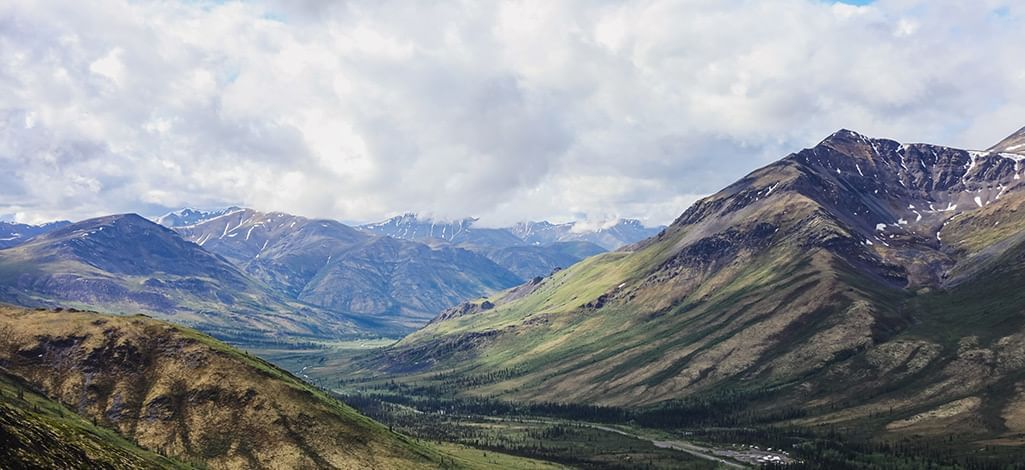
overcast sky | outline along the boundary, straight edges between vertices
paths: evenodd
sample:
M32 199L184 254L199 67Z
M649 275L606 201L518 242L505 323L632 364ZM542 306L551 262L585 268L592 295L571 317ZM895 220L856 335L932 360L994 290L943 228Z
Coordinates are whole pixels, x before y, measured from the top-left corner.
M373 221L410 210L443 218L479 216L492 225L520 220L636 217L650 224L668 223L697 198L712 193L757 167L815 143L840 127L876 136L984 149L1025 124L1025 2L1018 0L880 0L860 6L816 0L549 1L290 1L272 2L3 0L0 11L0 216L29 222L127 212L155 215L181 206L215 207L233 204L350 221Z

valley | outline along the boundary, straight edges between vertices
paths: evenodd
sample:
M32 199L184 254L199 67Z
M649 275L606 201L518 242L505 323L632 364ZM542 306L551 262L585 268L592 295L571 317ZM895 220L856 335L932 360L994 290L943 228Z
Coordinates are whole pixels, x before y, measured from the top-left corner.
M0 12L0 470L1025 470L1025 126L1025 0L683 0L553 1L5 0Z
M118 215L48 227L0 252L0 290L5 301L37 308L7 307L0 363L9 381L48 401L46 417L14 400L8 414L38 427L16 435L23 448L43 446L38 437L58 421L66 436L80 436L96 426L117 432L108 438L67 437L73 446L45 451L57 460L82 451L99 462L117 458L149 460L156 465L275 465L420 467L735 468L770 465L798 468L877 468L878 462L896 462L891 468L994 468L1017 461L1022 439L1024 296L1017 287L1025 280L1025 188L1019 180L1023 155L1002 150L965 150L876 139L841 129L818 144L768 165L687 209L672 225L632 244L598 231L590 239L556 224L521 224L511 229L475 228L473 218L446 225L406 216L355 228L337 222L235 207L216 211L183 210L160 218L169 228L135 215ZM262 450L238 439L241 423L265 428L263 442L289 450ZM355 441L328 441L302 434L290 421L309 429L337 428ZM365 448L379 463L360 461L352 446ZM638 233L628 220L610 233ZM53 409L75 415L54 422ZM97 316L93 308L123 316Z
M927 459L943 465L994 465L1015 460L1021 355L1019 349L1025 301L1014 287L1022 280L1023 227L1017 214L1023 202L1017 154L967 151L873 139L842 130L816 146L757 171L722 192L698 202L663 233L624 251L598 255L554 274L445 312L424 328L387 347L375 350L314 350L275 357L287 367L303 367L312 380L365 406L363 410L382 420L404 421L383 411L397 406L451 413L463 407L467 421L504 412L517 419L557 418L588 422L601 415L608 423L689 432L722 444L790 449L799 460L827 461L830 449L846 449L852 461L903 458L911 468Z

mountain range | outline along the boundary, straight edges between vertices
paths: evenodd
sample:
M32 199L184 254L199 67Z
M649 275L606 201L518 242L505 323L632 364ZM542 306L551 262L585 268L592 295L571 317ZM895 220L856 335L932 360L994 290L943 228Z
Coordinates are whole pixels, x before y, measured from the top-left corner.
M515 246L530 245L534 246L565 242L585 242L594 244L607 251L615 250L657 234L663 227L647 228L640 221L632 219L618 219L614 223L591 227L579 222L555 224L546 221L536 222L521 222L507 228L475 227L479 219L469 218L448 222L422 218L411 212L382 222L360 225L359 229L395 238L425 242L436 241L446 241L460 246L486 251Z
M423 387L455 382L469 384L457 393L516 401L585 403L630 407L665 407L677 403L724 403L715 412L724 417L801 426L855 425L873 435L947 435L956 431L962 439L1002 439L1009 443L1025 431L1025 293L1019 288L1025 277L1025 188L1021 181L1025 128L987 151L973 151L926 144L905 144L841 129L816 145L760 169L690 207L662 233L621 251L595 256L541 280L446 311L427 326L392 346L344 367L342 374L414 382Z
M424 239L427 243L379 235L334 221L232 207L209 211L185 209L157 218L174 231L132 214L108 216L75 223L61 222L37 226L5 224L8 246L0 250L0 300L24 305L43 306L69 305L112 312L142 312L182 323L236 343L276 341L299 338L333 338L372 335L403 335L426 323L440 311L466 300L499 291L568 266L603 249L584 240L531 245L506 230L466 230L470 233L492 234L498 242L476 246L463 240Z
M155 222L166 227L173 228L193 225L218 217L243 210L241 207L232 206L230 207L212 210L204 210L189 208L185 208L168 213L155 219Z
M208 251L222 256L250 275L290 298L336 311L349 312L387 322L393 322L408 330L424 324L438 311L470 298L518 284L522 279L483 256L456 247L444 246L432 247L419 243L368 234L335 221L307 218L281 213L262 213L247 208L214 217L196 224L177 228L178 233Z
M549 274L554 270L564 268L584 258L640 241L659 232L663 227L646 228L637 220L623 219L606 227L587 229L576 223L554 224L545 221L520 223L508 228L476 227L477 219L469 218L448 222L420 218L416 214L408 213L382 222L362 225L356 228L364 231L399 239L422 242L433 246L450 245L480 253L525 280Z
M40 306L67 305L119 313L147 313L195 327L227 339L288 337L333 337L366 334L368 330L356 318L297 302L276 293L223 258L183 239L174 232L137 215L127 214L86 220L37 236L25 243L0 251L0 300L21 305Z
M71 222L65 221L60 221L37 225L24 224L4 221L0 221L0 249L8 248L25 242L36 236L70 225Z

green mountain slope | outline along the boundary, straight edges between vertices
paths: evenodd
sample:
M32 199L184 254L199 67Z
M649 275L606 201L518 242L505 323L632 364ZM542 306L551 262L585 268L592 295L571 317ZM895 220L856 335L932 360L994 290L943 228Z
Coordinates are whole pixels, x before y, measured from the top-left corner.
M91 313L40 311L0 306L0 363L9 371L89 419L153 450L190 462L200 462L215 468L416 468L437 466L444 457L441 453L388 430L276 367L244 354L195 331L140 316L114 317ZM55 442L27 427L18 429L18 442L56 447L52 453L44 449L41 458L62 458L78 446L92 445L88 442ZM97 434L97 438L114 444L98 451L97 458L106 458L102 452L116 452L110 458L148 457L131 449L113 435L72 423L71 432ZM23 406L11 412L19 422L28 422L35 426L64 426L35 411L27 417ZM53 415L54 407L43 403L49 414Z
M1008 439L1023 431L1025 360L1019 360L1025 300L1014 288L1024 269L1021 254L1025 225L1019 213L1025 203L1019 156L872 139L842 130L817 145L761 169L691 207L664 232L625 251L596 256L547 278L449 312L393 347L350 363L346 372L439 386L458 382L457 394L518 400L593 403L631 407L669 406L680 400L747 397L723 407L722 414L744 413L747 420L800 416L800 424L856 423L876 433L924 433L952 428L978 438Z

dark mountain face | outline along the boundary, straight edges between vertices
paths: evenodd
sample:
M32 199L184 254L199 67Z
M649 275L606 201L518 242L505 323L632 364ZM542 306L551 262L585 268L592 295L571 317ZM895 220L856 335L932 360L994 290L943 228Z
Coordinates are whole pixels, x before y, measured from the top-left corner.
M492 251L488 254L489 258L508 269L523 279L531 279L537 276L545 276L558 269L562 269L570 266L585 258L605 252L603 248L593 243L580 241L581 242L556 242L544 245L518 246L512 246Z
M67 221L60 221L39 225L31 225L0 221L0 249L9 248L24 243L34 237L66 226L71 223Z
M518 284L522 279L481 255L450 245L432 247L419 243L368 234L334 221L309 219L281 213L262 213L247 209L178 229L182 236L232 261L250 275L266 283L291 298L329 309L372 317L408 330L424 324L439 311L465 300Z
M450 247L433 247L385 237L379 237L359 246L328 263L302 291L298 298L317 305L331 306L378 317L404 317L407 324L419 326L427 322L438 312L465 300L478 297L485 293L516 285L521 279L482 256L462 249Z
M1025 297L1015 283L1025 276L1022 260L1025 249L1025 192L1020 179L1021 154L976 152L924 144L904 144L841 130L819 144L758 170L686 210L667 230L627 250L596 256L531 285L490 297L487 305L470 305L453 311L356 368L380 370L388 380L415 377L419 384L437 370L480 377L491 372L516 371L515 376L465 391L522 400L579 402L639 406L684 398L752 393L737 412L766 416L800 408L803 417L787 425L857 422L880 434L927 433L953 429L981 438L1025 432L1025 388L1018 344L1025 333Z
M231 336L231 331L245 331L248 336L276 336L287 333L312 336L357 334L362 331L349 318L288 301L285 297L273 293L264 285L254 280L223 258L179 237L175 232L133 214L103 217L76 223L37 237L27 243L0 252L0 299L24 305L48 305L63 303L112 311L142 311L194 326L225 337Z
M66 259L82 261L102 271L118 275L139 276L154 273L163 273L176 276L199 276L222 280L234 286L244 285L247 281L239 271L216 256L181 238L174 232L134 214L126 214L91 219L56 230L33 241L25 250L39 250L56 259Z

